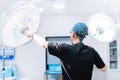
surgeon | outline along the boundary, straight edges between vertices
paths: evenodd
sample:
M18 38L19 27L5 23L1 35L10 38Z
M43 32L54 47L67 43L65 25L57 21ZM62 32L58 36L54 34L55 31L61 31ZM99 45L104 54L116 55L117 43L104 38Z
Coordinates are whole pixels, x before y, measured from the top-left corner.
M102 59L98 53L95 49L91 47L86 45L82 42L84 39L88 34L88 28L86 24L82 22L78 22L80 23L76 23L73 27L70 33L70 39L72 43L71 45L69 44L64 43L60 43L48 42L43 38L34 33L30 33L29 30L26 30L22 33L26 36L30 38L31 37L40 44L43 48L47 48L50 54L55 56L59 58L61 60L62 72L62 76L63 74L62 80L91 80L92 77L93 67L95 64L97 68L101 69L101 71L105 72L107 69L105 64Z

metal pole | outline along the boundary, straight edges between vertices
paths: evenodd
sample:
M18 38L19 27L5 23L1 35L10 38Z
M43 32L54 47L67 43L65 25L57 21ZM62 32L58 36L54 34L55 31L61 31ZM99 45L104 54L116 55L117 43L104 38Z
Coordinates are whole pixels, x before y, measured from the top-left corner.
M5 56L4 47L3 49L3 70L2 68L3 72L3 80L5 80Z

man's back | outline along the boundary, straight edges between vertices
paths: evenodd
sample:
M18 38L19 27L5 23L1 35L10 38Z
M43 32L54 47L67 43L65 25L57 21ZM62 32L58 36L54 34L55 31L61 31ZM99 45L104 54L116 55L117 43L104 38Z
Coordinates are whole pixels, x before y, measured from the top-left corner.
M75 50L74 49L74 54L70 56L69 54L70 58L69 60L64 60L62 61L65 67L65 68L69 75L71 79L72 80L91 80L92 73L94 61L95 59L94 60L95 56L94 55L87 46L84 45L79 48ZM63 69L63 76L67 76L65 71ZM65 80L70 80L68 79L62 79ZM75 44L74 46L76 46ZM66 78L68 77L64 77ZM78 48L78 45L77 46Z

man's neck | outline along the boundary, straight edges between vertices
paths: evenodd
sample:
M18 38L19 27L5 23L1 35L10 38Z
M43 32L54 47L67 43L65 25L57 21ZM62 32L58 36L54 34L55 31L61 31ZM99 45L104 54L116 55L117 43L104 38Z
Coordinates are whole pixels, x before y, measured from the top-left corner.
M73 39L73 44L75 44L81 42L79 39L75 39L74 41Z

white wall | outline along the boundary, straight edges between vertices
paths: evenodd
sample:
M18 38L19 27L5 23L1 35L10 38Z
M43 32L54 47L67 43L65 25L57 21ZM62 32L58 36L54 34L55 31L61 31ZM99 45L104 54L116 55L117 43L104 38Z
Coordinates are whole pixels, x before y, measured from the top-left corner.
M45 66L45 49L41 48L36 42L32 41L32 42L24 46L18 47L17 50L15 60L17 66L20 74L21 79L22 78L29 78L31 80L44 80L44 76ZM41 15L41 19L40 26L38 31L38 35L42 35L43 37L48 36L69 36L69 32L72 28L75 23L80 21L87 22L90 16L91 15L85 14L76 14L72 15L66 14L43 14ZM107 46L106 43L103 43L96 40L90 36L84 40L85 43L90 45L94 47L100 54L101 55L105 62L107 62L107 55L108 51L106 50ZM111 73L108 74L107 72L105 73L104 73L99 70L95 68L94 71L93 76L93 80L98 80L98 77L101 80L120 80L119 74L118 76L117 74L118 79L114 79L114 75L111 75ZM111 76L108 75L110 74ZM118 73L120 73L119 71Z

